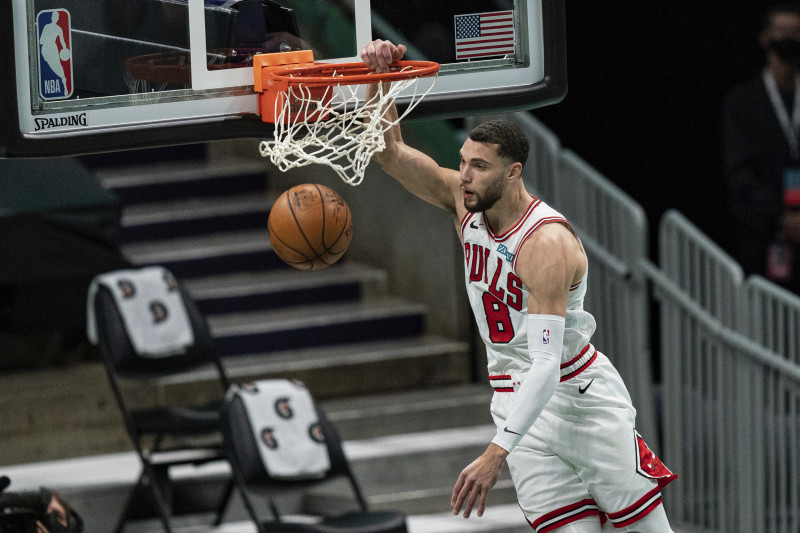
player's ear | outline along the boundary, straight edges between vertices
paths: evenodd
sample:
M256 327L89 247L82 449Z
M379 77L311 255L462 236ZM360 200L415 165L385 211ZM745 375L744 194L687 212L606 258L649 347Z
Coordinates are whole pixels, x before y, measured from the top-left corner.
M518 162L513 162L509 167L508 176L509 180L516 179L521 179L522 163Z

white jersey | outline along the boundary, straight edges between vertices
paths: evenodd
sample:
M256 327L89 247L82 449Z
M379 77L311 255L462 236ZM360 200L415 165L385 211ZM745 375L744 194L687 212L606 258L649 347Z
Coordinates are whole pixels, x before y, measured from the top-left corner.
M518 250L537 229L548 223L567 221L562 215L539 199L533 198L526 212L516 224L503 234L497 235L488 224L483 213L469 213L460 221L465 257L465 279L469 300L482 338L486 346L489 375L496 390L500 381L528 372L531 362L528 348L527 325L528 290L515 272ZM562 382L578 373L594 360L595 351L589 340L596 327L594 317L583 309L583 300L586 293L587 275L571 288L568 296L561 364Z
M638 522L660 506L662 487L677 478L650 450L635 430L635 411L623 381L607 357L595 350L589 341L596 327L594 317L582 308L588 280L585 276L569 290L561 363L561 381L539 416L506 459L517 494L518 502L535 533L558 530L578 520L591 517L608 518L615 527L622 528ZM528 291L515 272L519 250L537 229L548 223L567 223L562 215L534 197L523 217L511 228L500 236L493 231L482 213L468 213L461 221L466 267L465 278L469 300L487 351L489 380L496 393L492 396L491 412L498 429L504 428L515 401L516 393L531 365L528 343L527 321ZM667 524L662 508L659 517Z

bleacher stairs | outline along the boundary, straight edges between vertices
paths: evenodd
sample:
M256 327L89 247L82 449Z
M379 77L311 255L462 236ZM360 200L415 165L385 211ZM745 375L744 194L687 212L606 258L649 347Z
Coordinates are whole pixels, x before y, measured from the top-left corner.
M270 247L266 226L270 205L281 191L270 191L264 161L248 161L216 165L189 161L163 167L128 167L97 171L103 184L123 201L122 229L123 253L136 266L159 264L168 268L185 284L205 315L224 359L237 379L301 373L314 394L323 398L351 394L355 389L361 394L467 382L470 375L465 343L425 334L425 307L386 294L385 272L348 260L320 272L298 272L284 265Z

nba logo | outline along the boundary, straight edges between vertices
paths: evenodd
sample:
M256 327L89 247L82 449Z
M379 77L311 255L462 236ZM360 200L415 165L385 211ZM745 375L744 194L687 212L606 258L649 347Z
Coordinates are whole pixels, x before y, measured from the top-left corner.
M71 21L69 12L65 9L42 10L37 15L37 40L39 72L39 91L42 99L49 100L69 98L73 92L73 74L71 44Z
M549 329L543 329L542 338L542 344L549 344L550 341L549 338L550 333Z

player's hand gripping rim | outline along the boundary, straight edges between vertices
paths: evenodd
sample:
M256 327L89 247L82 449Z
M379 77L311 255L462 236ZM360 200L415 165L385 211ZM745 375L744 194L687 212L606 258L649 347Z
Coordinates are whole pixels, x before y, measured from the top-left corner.
M395 45L389 41L378 39L369 43L362 48L360 56L367 67L379 73L386 73L390 71L389 65L395 61L399 61L404 55L406 51L406 45Z

